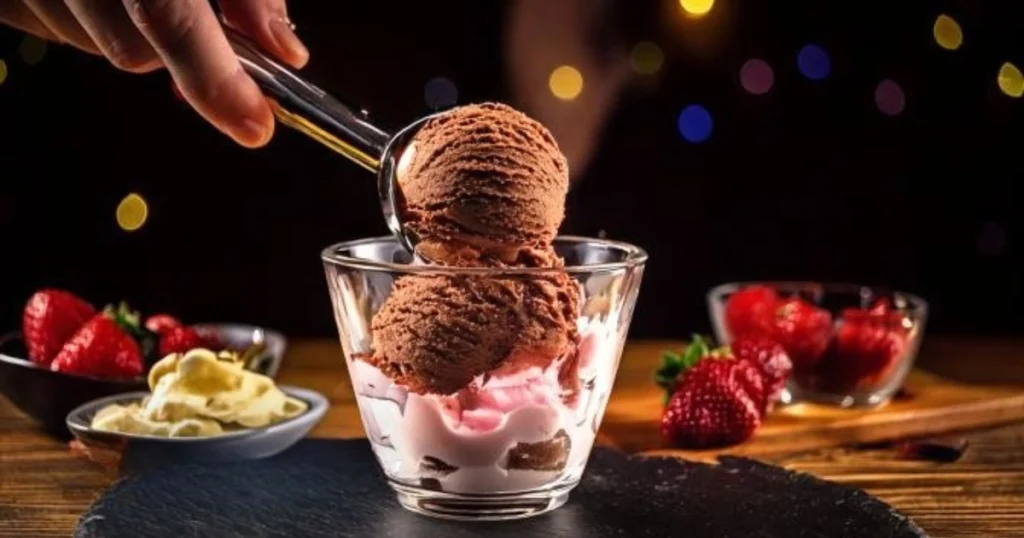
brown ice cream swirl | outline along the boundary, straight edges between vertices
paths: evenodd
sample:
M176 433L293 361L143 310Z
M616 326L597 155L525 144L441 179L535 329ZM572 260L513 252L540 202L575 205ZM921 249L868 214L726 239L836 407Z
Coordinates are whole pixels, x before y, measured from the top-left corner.
M425 123L399 164L400 202L406 229L418 238L417 253L432 264L461 267L524 267L551 268L550 272L526 275L409 275L401 277L371 323L375 352L368 360L392 379L418 393L452 394L470 385L477 376L510 374L531 366L545 367L562 358L560 377L565 399L578 393L575 350L578 337L576 325L582 294L579 284L566 273L557 271L565 265L551 245L563 220L569 181L567 163L550 132L536 121L504 104L488 103L459 107Z
M566 196L569 184L568 165L551 133L541 124L509 106L494 102L459 107L427 122L414 137L408 161L399 176L402 198L400 202L406 228L419 239L418 250L428 258L451 265L494 264L543 266L551 263L550 246L564 217Z
M576 320L579 313L579 287L568 275L554 273L550 275L522 277L498 277L471 275L405 276L397 281L391 295L372 320L372 331L376 349L370 361L392 379L419 393L451 394L467 386L478 376L490 373L511 373L530 366L546 366L555 359L573 355L576 342Z

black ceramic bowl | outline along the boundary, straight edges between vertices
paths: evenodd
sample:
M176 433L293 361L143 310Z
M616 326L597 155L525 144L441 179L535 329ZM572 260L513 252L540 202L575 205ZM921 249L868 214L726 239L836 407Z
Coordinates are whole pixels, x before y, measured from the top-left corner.
M148 391L146 376L131 380L113 380L56 372L40 367L25 358L27 354L19 333L12 333L0 337L0 393L7 397L17 408L37 421L47 433L68 440L71 436L66 424L66 418L72 410L92 400L129 392ZM271 377L277 376L286 346L286 340L280 333L254 326L238 324L205 324L201 326L214 332L228 348L242 350L261 342L266 346L262 357L258 358L256 370Z

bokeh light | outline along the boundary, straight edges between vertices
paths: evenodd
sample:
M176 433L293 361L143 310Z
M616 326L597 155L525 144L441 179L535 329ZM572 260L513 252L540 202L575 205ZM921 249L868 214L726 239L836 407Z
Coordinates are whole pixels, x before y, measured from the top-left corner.
M714 5L714 0L679 0L680 5L686 13L692 16L702 16L710 12Z
M549 89L554 96L562 100L570 101L576 98L582 92L584 83L583 78L579 70L572 66L566 65L562 65L553 70L549 78Z
M948 15L943 14L938 17L935 22L933 28L933 36L937 44L941 47L948 50L956 50L962 45L963 39L962 30L958 22Z
M1 86L6 79L8 74L8 68L6 62L2 59L0 59L0 84Z
M875 91L875 99L876 105L881 112L889 116L894 116L902 113L905 107L905 95L901 87L895 82L887 78L878 84Z
M129 232L138 230L144 225L148 217L148 205L141 195L134 193L130 193L118 205L116 211L116 219L119 227L124 230Z
M24 36L19 45L19 55L24 62L31 65L39 63L45 55L47 50L47 42L33 35L28 34Z
M1019 68L1009 62L1005 62L1000 68L997 79L999 87L1003 93L1011 97L1020 98L1024 93L1024 76Z
M434 109L447 108L456 105L458 98L458 91L454 83L450 80L444 77L439 76L431 79L426 83L424 91L424 98L428 106Z
M740 82L744 89L750 93L756 95L760 95L768 92L772 87L774 83L774 74L770 65L766 62L760 59L755 58L749 60L741 67L740 74Z
M664 55L661 49L657 44L647 41L637 43L631 50L630 57L631 68L637 73L643 75L650 75L659 71L663 65L664 59Z
M810 44L805 46L799 51L797 59L798 68L803 75L809 79L814 80L823 80L830 74L830 60L826 52L820 47L816 45Z
M680 133L685 140L694 143L700 143L709 139L713 130L713 120L709 111L703 106L696 104L692 104L683 109L678 118L677 126Z

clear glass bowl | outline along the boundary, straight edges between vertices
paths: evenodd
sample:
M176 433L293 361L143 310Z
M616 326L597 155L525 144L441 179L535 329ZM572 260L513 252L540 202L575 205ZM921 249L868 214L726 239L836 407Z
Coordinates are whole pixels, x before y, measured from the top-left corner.
M714 287L706 295L716 340L725 344L731 343L735 335L730 333L726 320L726 306L730 297L741 289L756 285L772 288L783 298L797 297L828 312L831 325L823 334L825 339L820 345L807 341L779 342L785 345L802 347L801 353L813 348L818 350L809 360L796 357L793 349L788 349L793 360L793 371L781 399L784 404L805 401L849 407L876 406L886 403L902 386L915 361L925 330L928 312L928 302L913 294L881 288L850 284L801 281L730 282ZM880 300L888 302L895 319L884 325L871 320L862 327L856 325L857 319L842 315L845 309L869 309Z
M599 239L559 237L554 250L566 260L564 268L456 268L420 264L392 237L352 241L327 247L322 254L339 334L367 437L385 474L403 506L419 513L454 519L513 519L542 513L561 506L581 479L611 391L645 267L646 252L632 245Z

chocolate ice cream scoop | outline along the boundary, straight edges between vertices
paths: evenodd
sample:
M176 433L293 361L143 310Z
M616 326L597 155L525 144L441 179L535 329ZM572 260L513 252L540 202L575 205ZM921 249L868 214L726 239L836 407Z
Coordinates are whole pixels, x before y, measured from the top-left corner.
M547 248L563 217L568 180L567 164L550 133L542 125L509 107L495 104L468 105L422 118L391 135L374 125L363 111L356 111L263 53L252 41L225 25L224 30L243 68L264 92L277 119L377 174L379 199L387 225L408 250L414 250L420 238L426 243L419 253L425 257L452 264L484 263L545 265L555 259ZM401 182L395 180L400 158L407 166Z
M470 275L406 276L397 281L390 295L372 320L373 339L376 344L375 353L369 360L393 380L419 393L451 394L467 386L477 376L494 372L509 373L531 366L545 367L557 358L569 356L575 348L579 295L578 285L566 274L501 277Z
M557 262L549 247L563 220L569 181L567 162L550 132L537 121L504 104L485 103L459 107L427 121L413 137L400 162L397 180L403 197L398 202L407 230L417 237L417 251L431 260L449 265L511 264L533 266L549 266Z

